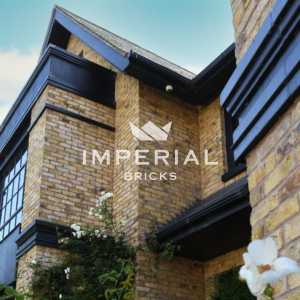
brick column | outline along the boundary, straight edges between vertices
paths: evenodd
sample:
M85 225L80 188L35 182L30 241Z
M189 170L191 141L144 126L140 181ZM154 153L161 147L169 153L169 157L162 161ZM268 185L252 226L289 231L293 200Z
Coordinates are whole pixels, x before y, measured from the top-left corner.
M250 200L253 210L251 215L252 235L253 239L265 238L271 236L276 241L280 256L287 256L299 262L300 264L300 214L299 210L300 204L299 200L300 184L300 144L299 140L300 126L300 98L298 98L293 105L272 128L264 138L247 157L247 165L249 173L249 180ZM276 299L296 299L300 298L300 276L297 274L293 274L275 284L276 295Z

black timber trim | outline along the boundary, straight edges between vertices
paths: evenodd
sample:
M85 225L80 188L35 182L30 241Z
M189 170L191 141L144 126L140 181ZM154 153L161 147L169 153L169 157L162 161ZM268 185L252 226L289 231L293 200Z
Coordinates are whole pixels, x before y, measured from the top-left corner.
M53 105L48 104L44 104L44 105L37 115L36 117L30 126L28 130L30 132L33 127L42 115L43 113L47 108L61 113L87 123L95 126L103 128L110 131L115 132L115 128L105 124L91 119L80 115L69 111L62 108L57 107Z
M236 66L235 53L235 45L233 44L222 53L206 68L192 80L181 75L136 53L129 51L127 57L122 51L111 45L106 44L92 32L88 29L83 27L63 12L59 7L55 7L53 11L48 29L43 46L42 54L50 42L60 41L59 35L66 35L71 33L77 37L97 53L103 57L115 67L123 73L138 79L146 84L157 88L164 91L166 86L170 84L173 86L173 95L190 103L196 105L210 97L217 89L222 89L233 72ZM65 30L64 32L61 27Z
M239 162L243 160L246 156L258 143L267 133L284 113L289 108L300 93L300 74L299 70L300 64L299 54L300 50L300 0L282 0L276 2L273 9L265 20L264 23L223 90L221 94L221 105L233 116L239 118L240 123L233 135L233 141L234 161Z
M236 66L235 51L235 45L233 44L222 53L206 68L192 80L185 77L142 56L132 51L129 52L127 56L130 62L125 71L129 75L149 85L165 91L166 85L172 85L173 87L172 95L184 100L194 105L197 105L206 100L215 93L216 89L222 89L225 85L228 79L233 72Z
M247 175L234 183L220 190L203 200L199 200L190 208L177 217L176 217L170 222L162 226L157 228L156 236L159 242L164 242L176 241L196 231L206 227L222 218L247 207L250 207ZM211 216L210 219L206 217Z
M242 163L238 163L237 166L231 169L227 172L222 175L221 178L222 181L225 182L231 179L242 172L246 170L247 170L247 168L246 164Z
M48 222L39 220L35 220L21 233L19 238L15 241L18 247L18 250L16 255L17 259L20 257L34 246L37 245L49 247L59 249L58 239L57 235L56 228L58 228L59 232L63 233L63 236L70 237L71 232L70 227L61 225L57 225L53 223Z
M0 152L1 153L30 112L33 106L47 85L51 84L55 86L79 95L108 107L115 108L115 83L116 73L106 69L83 58L79 57L60 48L50 45L38 64L36 68L17 99L13 105L10 111L4 120L0 128L1 139ZM70 77L64 76L68 71L66 66L68 66L76 71ZM107 91L99 90L99 79L104 80L102 84ZM59 67L62 63L67 64L60 75ZM93 94L92 88L100 95ZM106 98L107 94L111 98Z
M38 113L36 117L31 124L27 130L21 137L13 149L10 153L6 158L4 162L0 165L0 173L6 166L6 165L15 152L18 148L20 144L24 141L25 137L27 139L30 132L43 113L47 108L59 112L87 123L96 126L110 131L115 132L115 128L100 122L91 119L69 111L49 104L44 104L44 105Z

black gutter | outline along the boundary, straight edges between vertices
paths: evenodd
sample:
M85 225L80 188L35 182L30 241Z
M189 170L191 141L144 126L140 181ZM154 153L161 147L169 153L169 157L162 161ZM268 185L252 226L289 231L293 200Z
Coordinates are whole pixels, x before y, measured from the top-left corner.
M206 199L196 201L200 204L198 209L190 209L194 212L187 211L187 216L176 221L177 218L164 225L160 228L158 228L156 235L158 241L163 242L175 241L184 236L200 229L208 226L207 220L209 219L209 223L211 224L219 220L220 214L221 212L221 217L227 216L226 212L232 212L240 210L250 206L249 199L249 194L247 181L247 177L245 177L238 181L241 183L229 193L224 193L224 197L219 197L216 195L212 195L207 198L214 199L214 201L210 201L210 199L206 205L201 206L201 202L206 202ZM223 189L225 192L226 188Z
M134 52L130 51L127 57L129 61L129 64L124 71L124 73L138 79L143 82L156 88L165 90L166 85L173 85L173 90L171 94L192 104L197 105L205 100L217 90L219 91L223 88L233 72L236 66L235 53L235 45L232 44L198 75L193 79L189 79L173 71L168 68L158 64Z

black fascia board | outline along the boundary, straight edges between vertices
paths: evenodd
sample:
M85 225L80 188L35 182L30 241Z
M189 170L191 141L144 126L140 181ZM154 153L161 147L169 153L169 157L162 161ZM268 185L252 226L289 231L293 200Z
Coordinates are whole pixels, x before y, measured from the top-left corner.
M36 219L22 232L16 241L18 249L16 256L17 259L21 257L25 253L33 247L33 246L38 245L59 249L57 230L65 237L70 237L71 233L70 227L40 220Z
M25 118L27 118L33 106L47 85L50 84L109 107L115 108L115 83L116 73L103 67L71 53L56 46L49 45L46 51L20 94L0 127L0 154L16 133Z
M299 54L300 50L300 0L284 0L276 2L272 10L268 16L239 64L226 85L221 94L221 105L234 117L239 118L239 125L236 129L233 135L233 146L234 158L236 162L242 161L246 156L250 152L291 105L300 92L300 74L299 70L300 64Z
M208 202L202 206L198 207L200 208L189 214L189 211L187 211L188 216L184 217L180 216L174 218L170 224L163 225L162 227L157 229L156 236L159 242L163 242L163 243L172 241L174 242L202 229L208 229L209 226L234 213L244 209L250 207L248 186L247 181L247 177L240 179L237 183L227 187L208 197L210 199L197 200L197 202ZM224 196L221 196L223 192Z
M53 32L57 23L70 33L74 35L92 49L103 57L123 73L129 63L128 59L111 47L102 41L97 37L91 33L86 30L59 11L54 7L53 11L45 41L42 49L42 53L45 53L46 50L51 41L59 38L54 35L57 34L62 34L62 31Z
M127 74L149 85L159 89L165 91L166 85L173 85L173 90L172 95L177 97L192 104L197 105L206 99L218 89L222 89L231 75L235 68L235 57L234 52L235 48L234 43L227 49L203 71L192 80L185 77L140 55L131 51L128 53L127 57L118 52L114 47L103 42L94 34L85 29L55 8L54 9L42 51L43 53L50 42L60 41L60 46L62 46L62 38L58 35L66 36L69 34L73 34L114 66L124 74ZM65 50L68 44L65 43Z
M236 66L235 51L235 45L233 44L227 49L203 71L193 79L191 80L136 53L131 51L129 52L128 57L130 63L124 72L129 75L143 82L165 91L166 85L172 85L173 87L172 95L184 100L192 104L197 105L204 101L218 89L222 89L225 85L228 79L233 72Z

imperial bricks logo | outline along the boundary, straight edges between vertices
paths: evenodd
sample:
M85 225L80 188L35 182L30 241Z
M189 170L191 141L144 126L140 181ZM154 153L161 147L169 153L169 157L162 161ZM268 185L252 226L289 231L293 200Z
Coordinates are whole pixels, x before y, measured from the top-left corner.
M172 123L172 122L169 123L160 129L154 124L150 121L144 125L141 129L138 128L130 122L129 123L133 134L138 140L143 141L154 141L152 140L161 141L166 141L168 137L168 134L170 130Z
M168 139L172 124L171 121L161 128L149 121L140 129L130 122L129 125L134 139L139 141L146 142L158 141L162 142L159 146L163 146ZM131 173L129 172L124 172L124 180L147 180L148 178L151 180L176 180L177 178L176 172L166 173L168 172L150 172L149 174L140 172ZM157 166L161 162L165 165L170 165L170 154L168 150L158 149L160 150L154 150L154 165ZM136 166L142 165L151 165L147 158L150 154L150 150L146 149L135 150L135 159L133 162ZM96 164L96 157L100 165L106 162L109 165L111 161L110 158L110 150L106 150L103 154L99 154L97 150L92 150L92 164ZM122 162L130 160L131 152L128 150L116 150L115 158L116 158L115 164L119 166ZM195 163L196 165L200 165L199 161L194 151L195 150L189 150L183 163L183 165L187 165L187 163ZM174 165L179 165L179 150L175 149L171 155L174 159ZM205 165L218 165L218 162L209 162L208 157L208 150L204 150ZM86 150L83 150L83 165L86 165Z

